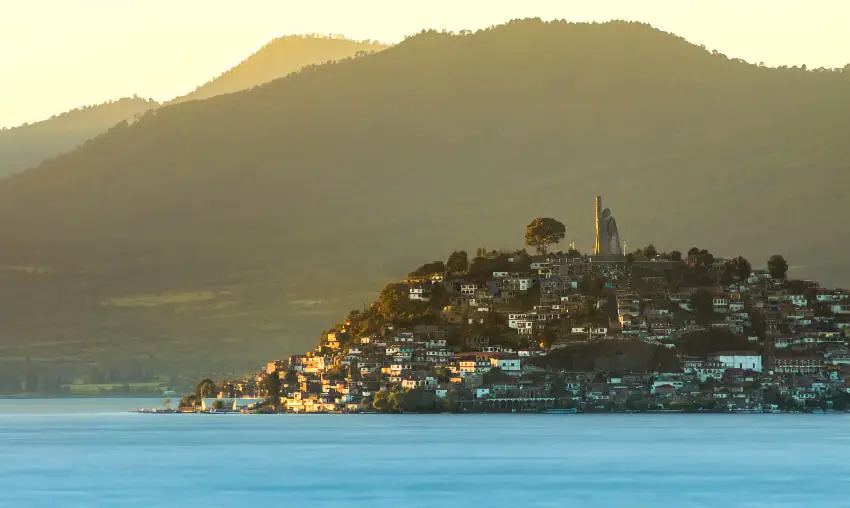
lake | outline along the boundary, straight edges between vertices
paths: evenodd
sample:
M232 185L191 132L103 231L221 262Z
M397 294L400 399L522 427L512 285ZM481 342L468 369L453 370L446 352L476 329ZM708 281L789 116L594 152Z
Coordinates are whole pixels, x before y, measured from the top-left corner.
M850 507L850 415L651 414L589 415L201 415L133 414L126 411L156 405L158 400L107 399L67 400L0 400L0 507L79 507L298 506L326 507L389 506L420 507L751 507Z

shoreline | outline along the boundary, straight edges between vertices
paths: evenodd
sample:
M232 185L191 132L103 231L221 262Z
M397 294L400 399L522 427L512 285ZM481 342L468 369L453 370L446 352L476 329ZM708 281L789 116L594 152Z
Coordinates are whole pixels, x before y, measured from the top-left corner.
M764 411L750 410L635 410L609 411L586 411L582 410L549 412L545 411L519 411L515 412L481 411L447 412L377 412L371 411L329 412L289 412L231 411L218 411L202 410L190 411L168 410L152 408L132 410L128 412L146 414L194 414L217 415L233 414L256 415L473 415L494 414L529 415L533 414L559 416L572 415L626 415L649 414L731 414L742 415L765 414L808 414L815 415L838 414L850 414L850 410L844 411L831 410L811 411L779 410Z
M109 394L75 395L40 395L18 394L5 394L0 396L0 400L56 400L65 399L69 400L78 399L163 399L167 396L155 395ZM175 395L171 397L177 397Z

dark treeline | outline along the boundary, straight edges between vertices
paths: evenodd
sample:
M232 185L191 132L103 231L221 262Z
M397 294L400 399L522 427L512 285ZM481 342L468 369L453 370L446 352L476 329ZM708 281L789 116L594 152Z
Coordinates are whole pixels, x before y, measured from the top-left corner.
M102 385L127 385L131 383L147 383L159 380L154 372L137 366L105 368L95 365L74 369L52 363L43 363L27 360L23 362L16 362L6 361L0 367L0 394L13 395L66 395L70 392L67 385L75 382L85 384ZM128 386L126 393L130 391Z

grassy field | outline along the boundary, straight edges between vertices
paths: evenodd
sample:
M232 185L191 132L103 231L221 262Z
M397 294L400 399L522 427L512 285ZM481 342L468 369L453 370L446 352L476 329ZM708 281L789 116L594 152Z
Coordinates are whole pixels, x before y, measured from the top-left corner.
M69 270L54 270L51 274L35 275L0 269L0 287L20 276L33 280L29 291L0 300L9 310L6 315L14 317L16 322L6 321L0 337L0 357L20 371L27 359L66 380L86 379L95 364L102 370L139 369L164 376L234 375L253 371L270 359L282 358L314 347L321 331L344 319L350 309L372 301L387 279L378 277L363 284L351 284L348 279L336 279L322 272L307 287L291 285L287 278L288 270L276 268L242 281L236 276L225 276L206 284L196 281L168 284L162 281L139 283L128 287L112 284L121 277L103 266L86 266L85 280ZM49 297L40 287L42 277L53 278L72 274L62 287L89 287L87 298ZM121 385L69 385L68 390L79 396L122 390ZM33 302L26 302L22 295L42 302L39 314L25 313ZM35 323L39 326L39 334L31 331ZM132 390L149 389L134 384ZM35 261L19 265L36 266Z
M73 384L67 385L72 395L96 395L105 392L116 391L121 390L124 385L119 383L106 383L102 384ZM162 382L146 382L144 383L128 383L129 391L156 391L161 392L167 388Z
M193 292L168 292L156 294L138 294L116 297L105 300L102 304L106 306L129 308L147 307L157 307L175 305L195 304L200 303L209 302L220 296L228 295L228 291L195 291Z
M51 267L32 265L13 265L9 266L5 266L4 268L9 271L23 273L33 275L37 275L48 274L52 272L52 268Z

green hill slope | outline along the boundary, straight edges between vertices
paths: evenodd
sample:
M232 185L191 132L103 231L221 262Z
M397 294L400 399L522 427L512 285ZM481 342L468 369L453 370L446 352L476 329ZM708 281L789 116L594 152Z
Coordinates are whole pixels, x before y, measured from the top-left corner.
M133 97L72 110L42 121L13 128L0 130L0 177L24 170L37 165L46 159L73 150L84 141L102 133L119 122L130 119L158 106L155 101Z
M556 217L568 225L567 239L587 251L593 240L593 196L603 194L630 249L650 240L668 250L708 244L719 255L746 252L754 263L778 251L791 261L793 274L814 276L830 284L850 284L842 259L848 242L839 225L850 218L843 194L850 177L850 72L763 68L710 53L675 36L635 23L579 24L525 20L469 35L424 33L374 55L312 68L248 91L160 108L131 125L120 125L76 151L0 183L0 303L9 316L0 332L0 355L165 363L167 368L207 366L215 359L224 367L251 368L254 361L308 348L329 318L373 297L370 291L411 264L457 248L517 246L527 220L538 215Z
M101 134L121 121L130 121L146 111L160 106L157 102L133 97L73 110L43 121L0 131L0 178L37 165L46 159L72 150L85 141ZM386 46L378 43L317 36L287 36L273 40L239 64L185 96L174 99L172 103L184 102L188 100L201 99L248 89L287 75L305 66L343 59L384 49Z
M342 38L299 35L279 37L270 42L236 66L185 96L175 99L174 103L207 98L248 89L281 78L306 66L349 58L364 53L379 51L385 49L386 45L369 41L355 41Z

